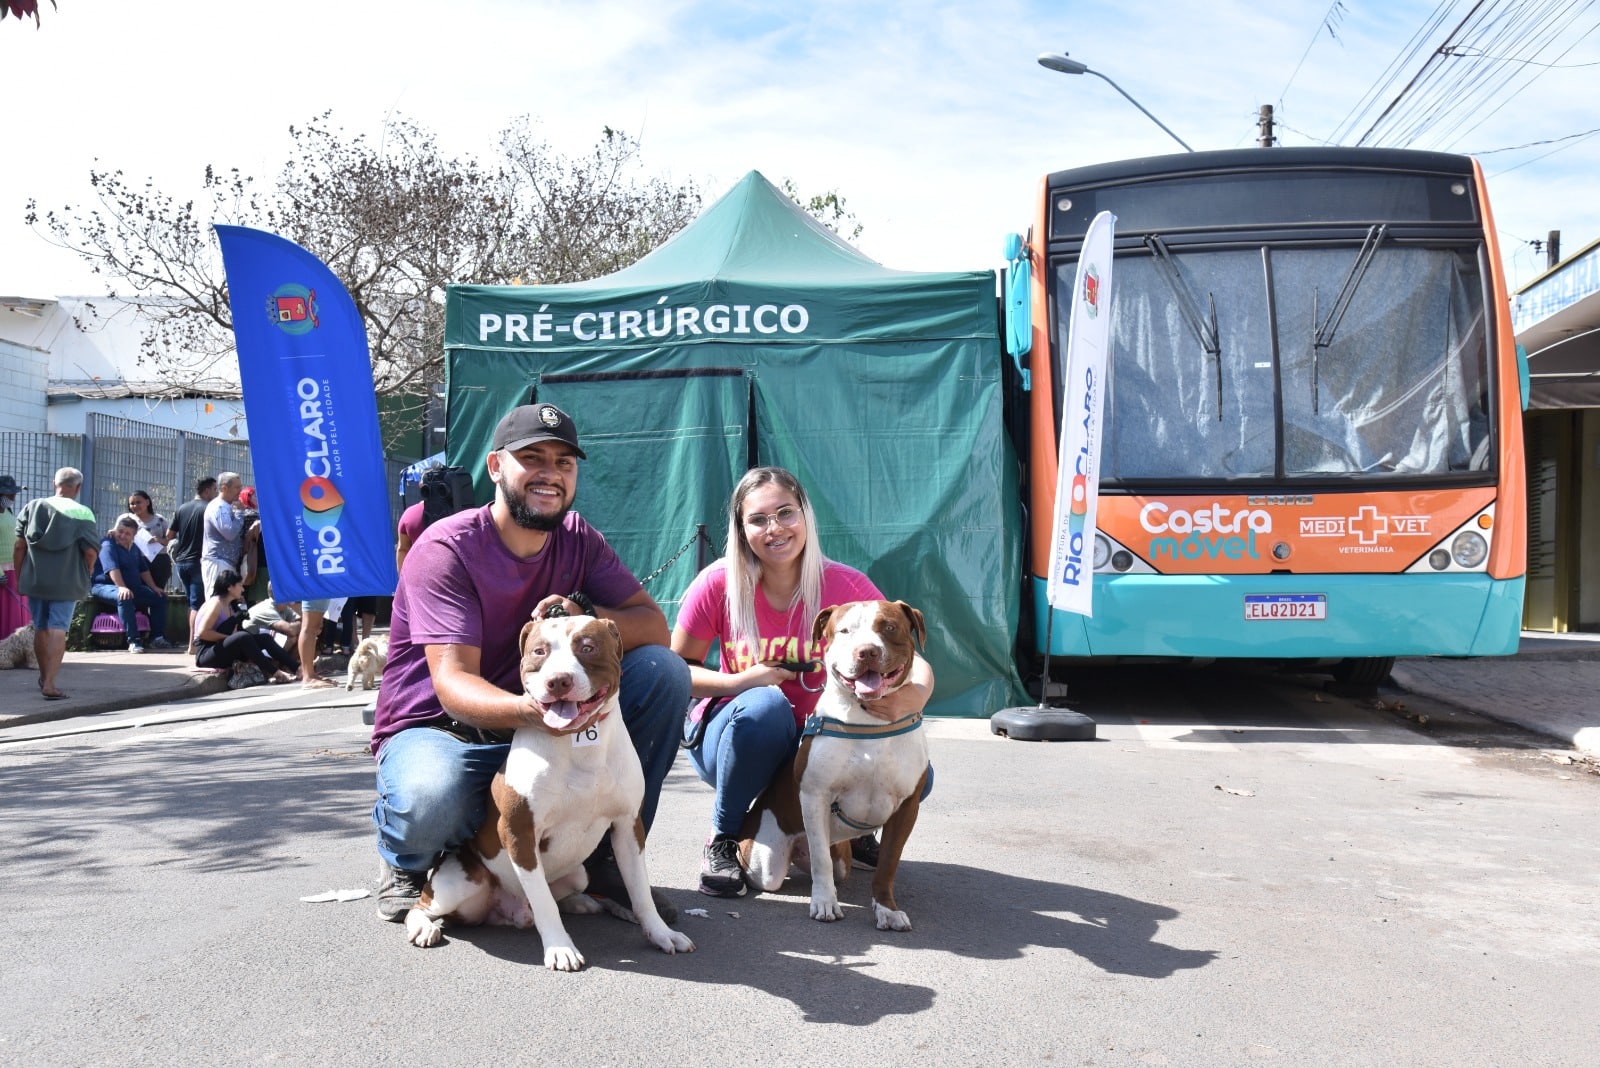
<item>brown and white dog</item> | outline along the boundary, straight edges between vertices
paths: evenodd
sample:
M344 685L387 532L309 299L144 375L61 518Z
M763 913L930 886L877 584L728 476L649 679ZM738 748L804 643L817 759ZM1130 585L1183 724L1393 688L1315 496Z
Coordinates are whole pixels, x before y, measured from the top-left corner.
M666 953L691 952L695 947L687 936L667 928L652 900L644 857L644 835L639 813L644 795L644 774L618 709L622 646L615 623L586 616L539 619L524 626L520 639L522 684L542 713L542 722L516 730L505 765L492 782L485 818L475 837L439 864L405 923L410 942L429 947L441 940L441 920L537 927L547 969L575 972L586 963L564 928L559 912L595 913L602 905L583 893L588 881L583 863L607 832L636 917L647 939Z
M753 886L773 892L783 883L797 844L804 838L812 875L810 916L825 922L843 918L835 883L848 877L851 839L881 827L883 832L877 868L872 881L872 900L877 929L910 931L911 921L895 902L893 886L903 848L915 824L928 763L928 748L920 712L889 724L867 712L862 703L891 694L908 681L916 649L926 640L923 614L903 602L862 601L823 610L814 621L813 638L825 642L826 684L791 764L781 768L747 815L741 838L740 859Z

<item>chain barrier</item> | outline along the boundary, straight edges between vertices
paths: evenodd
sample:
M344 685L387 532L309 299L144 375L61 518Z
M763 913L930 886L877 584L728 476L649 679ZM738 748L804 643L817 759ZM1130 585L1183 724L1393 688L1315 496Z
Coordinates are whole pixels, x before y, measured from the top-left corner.
M704 541L708 548L714 548L707 533L702 527L664 563L648 576L641 580L641 585L646 587L675 563L686 552L699 542Z

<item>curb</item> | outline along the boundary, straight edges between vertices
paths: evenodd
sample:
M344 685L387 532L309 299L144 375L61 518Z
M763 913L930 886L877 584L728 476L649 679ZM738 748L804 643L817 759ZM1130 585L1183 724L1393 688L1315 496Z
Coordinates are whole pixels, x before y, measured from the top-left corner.
M16 726L53 722L76 717L131 710L140 707L185 700L228 692L228 678L213 675L191 677L179 685L164 690L147 692L136 696L127 694L76 701L57 702L42 708L38 711L0 717L0 729Z
M1427 697L1493 721L1535 734L1587 754L1600 753L1600 728L1576 724L1550 723L1531 716L1517 717L1506 714L1506 706L1497 701L1477 701L1457 687L1432 685L1415 677L1403 663L1397 663L1391 673L1390 682L1403 692ZM1558 656L1539 657L1536 653L1535 657L1519 656L1519 660L1581 660L1595 662L1588 657Z

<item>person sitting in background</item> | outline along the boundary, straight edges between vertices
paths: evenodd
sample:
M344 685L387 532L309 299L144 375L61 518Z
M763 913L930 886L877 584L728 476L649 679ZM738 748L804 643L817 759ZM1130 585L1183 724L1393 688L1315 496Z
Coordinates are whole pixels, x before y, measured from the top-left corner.
M91 596L114 605L125 632L130 653L145 653L146 647L137 623L137 611L144 608L150 618L152 638L148 648L165 650L173 648L162 635L167 605L165 594L155 583L151 575L149 561L135 546L134 541L141 524L133 514L123 513L102 541L91 582Z
M210 597L201 608L196 624L197 666L208 669L231 669L234 664L242 661L254 664L273 684L293 681L295 665L286 652L264 635L250 632L241 628L248 614L242 599L244 586L241 576L232 569L224 568L214 578Z
M274 601L270 583L268 584L268 597L251 606L244 625L246 630L267 636L293 656L301 629L299 613L293 603ZM296 658L296 670L298 670L298 658Z

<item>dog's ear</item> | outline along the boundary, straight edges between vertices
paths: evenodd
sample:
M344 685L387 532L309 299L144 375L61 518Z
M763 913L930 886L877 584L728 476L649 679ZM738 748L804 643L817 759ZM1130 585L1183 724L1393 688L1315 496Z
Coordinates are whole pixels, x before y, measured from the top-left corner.
M899 608L906 618L918 649L924 648L926 640L926 629L923 613L903 601L895 601L895 606Z
M836 607L829 607L821 610L814 619L812 631L812 639L813 643L822 641Z
M530 621L524 625L520 633L518 643L518 648L520 652L525 654L527 644L530 634L537 626L537 621Z

